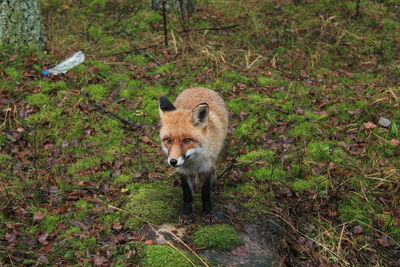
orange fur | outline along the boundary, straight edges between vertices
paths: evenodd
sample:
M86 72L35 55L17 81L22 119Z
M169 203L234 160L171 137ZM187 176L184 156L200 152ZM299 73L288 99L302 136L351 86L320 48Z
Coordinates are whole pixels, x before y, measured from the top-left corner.
M201 88L197 87L188 89L184 91L179 95L174 103L176 110L166 111L164 112L160 110L161 124L160 136L162 140L169 138L173 141L170 145L163 143L168 149L169 155L176 157L182 155L191 148L198 146L202 146L214 165L217 158L221 150L227 133L228 121L228 112L223 100L216 92L205 88ZM207 124L205 127L196 127L191 120L191 116L194 109L201 103L208 103L209 110ZM184 138L189 138L194 140L191 146L186 146L181 143Z

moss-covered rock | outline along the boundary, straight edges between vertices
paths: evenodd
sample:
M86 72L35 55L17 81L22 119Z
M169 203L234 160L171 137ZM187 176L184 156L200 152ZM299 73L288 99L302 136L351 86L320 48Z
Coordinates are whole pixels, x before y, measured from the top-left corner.
M240 239L238 234L236 230L232 226L225 224L221 224L217 225L211 225L200 227L189 237L190 241L198 247L201 248L213 248L224 251L230 251L236 247L241 245L244 243Z
M186 258L188 258L193 262L199 261L192 255L185 251L178 250L170 246L162 245L148 245L143 248L144 256L141 262L142 266L145 267L188 267L193 266L191 262Z

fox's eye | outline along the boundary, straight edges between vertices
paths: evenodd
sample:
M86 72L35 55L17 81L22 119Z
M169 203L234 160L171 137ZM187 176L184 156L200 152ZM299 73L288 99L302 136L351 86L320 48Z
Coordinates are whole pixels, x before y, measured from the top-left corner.
M166 138L165 137L164 142L168 144L172 144L172 139L168 138Z
M183 140L183 144L186 145L190 144L192 140L188 138L184 138Z

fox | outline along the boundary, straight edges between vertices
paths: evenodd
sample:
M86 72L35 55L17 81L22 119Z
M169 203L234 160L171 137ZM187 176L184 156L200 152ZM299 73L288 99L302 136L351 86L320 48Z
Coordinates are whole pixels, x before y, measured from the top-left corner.
M216 183L215 165L224 143L227 134L228 124L228 110L222 97L214 91L206 88L195 87L187 89L180 93L173 104L164 96L159 97L160 132L161 148L167 156L167 163L176 170L180 177L181 185L183 196L182 211L178 221L182 224L188 224L192 222L192 212L193 194L201 190L202 210L206 221L213 224L214 218L212 213L211 196L211 189Z

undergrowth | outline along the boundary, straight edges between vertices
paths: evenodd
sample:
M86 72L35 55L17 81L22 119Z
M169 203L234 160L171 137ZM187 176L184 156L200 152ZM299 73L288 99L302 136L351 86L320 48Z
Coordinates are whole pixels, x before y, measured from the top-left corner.
M391 266L399 258L400 230L399 190L400 146L399 119L400 41L399 0L385 0L345 1L197 1L197 12L188 17L168 12L168 49L164 45L162 13L149 9L147 1L59 0L41 0L43 18L47 31L47 45L45 50L17 54L9 51L0 51L0 181L1 185L0 242L0 265L45 264L76 265L82 263L120 265L132 263L148 266L190 266L190 260L201 266L187 249L141 243L140 230L145 224L177 223L181 193L160 151L158 136L158 97L165 94L173 100L185 87L202 86L214 89L223 96L230 112L230 131L223 154L218 163L219 174L233 163L235 167L219 180L223 191L214 199L240 206L242 213L234 215L238 224L256 221L263 216L272 216L284 225L278 251L283 263L292 266L321 266L325 264L344 266ZM234 229L229 225L202 226L196 222L187 243L194 249L210 247L228 251L241 244ZM44 77L40 73L79 49L85 52L87 61L63 75ZM189 30L234 25L238 26L222 30ZM389 127L378 124L381 117L390 119ZM119 118L126 118L131 124L123 123Z

